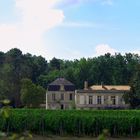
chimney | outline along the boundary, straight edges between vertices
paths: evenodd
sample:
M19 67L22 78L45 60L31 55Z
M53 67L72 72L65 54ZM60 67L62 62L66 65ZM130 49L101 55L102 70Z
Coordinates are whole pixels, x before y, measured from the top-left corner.
M88 88L88 81L85 81L84 84L84 90L87 90Z
M101 84L102 88L104 88L104 83L102 81Z
M106 91L107 89L107 87L103 84L105 83L101 82L102 89L103 87Z

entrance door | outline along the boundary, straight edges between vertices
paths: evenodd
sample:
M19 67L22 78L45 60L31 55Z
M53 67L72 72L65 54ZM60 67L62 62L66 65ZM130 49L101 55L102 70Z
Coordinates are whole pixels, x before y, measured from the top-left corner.
M63 110L64 109L64 105L62 103L61 105L61 109Z

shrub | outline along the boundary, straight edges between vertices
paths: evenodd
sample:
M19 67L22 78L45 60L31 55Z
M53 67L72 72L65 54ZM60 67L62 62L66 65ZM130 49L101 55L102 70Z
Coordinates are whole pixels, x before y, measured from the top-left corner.
M24 130L28 130L32 132L32 133L41 134L47 134L62 135L69 134L67 135L81 136L85 135L92 136L97 136L102 133L103 130L106 129L110 132L110 135L115 136L137 136L140 132L140 111L138 110L122 110L124 111L118 110L108 110L110 111L104 110L106 111L99 110L89 111L85 110L79 111L81 110L69 110L63 111L59 110L51 111L53 110L33 109L15 109L14 111L13 109L11 116L7 121L6 123L0 123L0 130L4 130L5 129L10 131L13 132L13 131L18 132L23 132ZM0 118L0 122L4 122L3 118Z

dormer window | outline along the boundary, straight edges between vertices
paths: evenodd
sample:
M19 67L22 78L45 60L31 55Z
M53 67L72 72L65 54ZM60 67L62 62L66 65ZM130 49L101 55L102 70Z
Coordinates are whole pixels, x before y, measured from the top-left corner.
M64 90L64 85L60 85L60 91L64 91L65 89Z

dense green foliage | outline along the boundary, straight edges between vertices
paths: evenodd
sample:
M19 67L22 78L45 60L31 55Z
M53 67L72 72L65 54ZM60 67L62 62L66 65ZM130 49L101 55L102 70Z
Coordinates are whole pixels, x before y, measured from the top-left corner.
M102 133L104 129L108 130L112 137L113 136L136 136L140 134L140 111L136 110L130 111L132 110L118 111L113 110L111 111L104 111L100 110L90 111L82 110L84 111L74 111L70 110L64 111L59 110L55 111L39 110L32 109L34 110L28 109L21 109L19 110L13 110L11 117L6 121L1 118L0 119L0 130L6 130L10 131L21 132L25 130L29 130L33 133L39 134L70 135L80 136L84 135L91 136L97 136Z
M46 70L47 66L47 63L45 59L40 56L38 57L27 54L23 55L21 51L20 50L15 48L16 49L12 49L6 53L0 52L0 99L2 99L6 98L10 99L15 106L21 105L19 104L21 103L20 99L21 81L23 78L27 78L31 79L35 84L37 79L37 77Z
M140 108L140 65L138 65L137 68L137 70L132 79L131 85L131 89L129 93L125 95L126 101L128 101L130 104L132 108Z
M31 107L39 107L40 104L43 103L43 102L45 98L45 93L46 93L45 89L44 89L40 86L35 86L37 85L33 84L31 80L27 79L22 79L21 84L22 82L21 91L21 102L22 102L24 106Z
M24 132L22 131L21 133L17 134L18 133L13 133L7 129L3 129L1 129L0 132L0 139L7 140L26 140L27 137L27 140L31 139L32 137L32 136L28 131ZM9 118L10 118L12 114L11 115L12 111L12 108L9 106L10 102L9 100L1 100L0 102L4 105L0 110L0 118L2 118L2 120L6 123L4 124L9 124L7 123ZM6 131L4 132L3 130L4 130Z
M30 54L23 54L20 50L15 48L10 50L6 53L0 52L0 99L8 98L17 106L21 104L20 98L21 84L21 80L25 78L31 79L34 84L42 86L47 89L47 85L58 77L64 77L74 83L77 89L83 88L83 82L88 79L89 85L96 84L101 84L102 81L104 84L113 85L124 85L129 84L134 75L138 70L136 65L140 65L140 58L137 54L133 54L129 53L124 55L118 54L113 56L109 54L102 56L87 59L83 58L79 60L72 60L74 61L66 60L62 60L54 58L48 62L43 57L39 56L33 56Z

